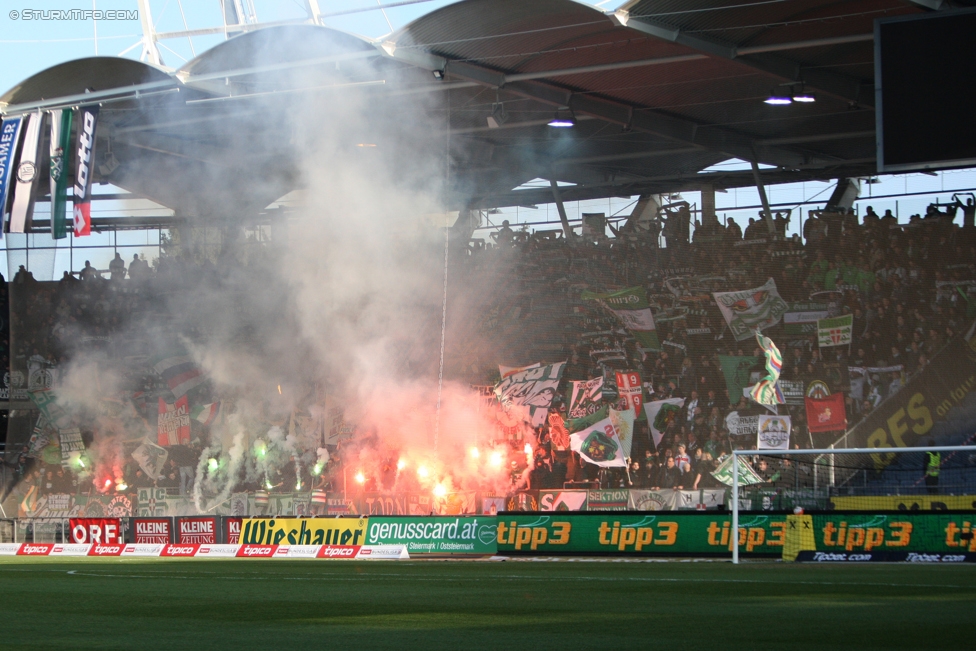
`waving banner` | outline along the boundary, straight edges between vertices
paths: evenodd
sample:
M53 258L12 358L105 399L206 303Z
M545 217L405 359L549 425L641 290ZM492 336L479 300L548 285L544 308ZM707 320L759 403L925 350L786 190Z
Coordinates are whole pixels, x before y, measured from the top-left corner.
M776 450L788 450L790 437L791 425L791 420L789 416L776 416L760 415L758 422L758 432L757 449L761 450L765 449Z
M853 314L844 316L818 320L817 324L818 332L818 339L819 347L830 347L835 346L850 345L852 341L853 321Z
M598 422L589 428L570 435L570 443L571 449L579 454L585 461L601 467L626 467L626 462L619 437L610 417Z
M600 294L587 291L582 292L582 300L593 300L597 301L613 313L627 330L632 334L642 347L655 350L661 349L653 316L643 286L638 286L625 289L617 292Z
M624 409L632 409L638 418L642 414L643 398L643 388L640 374L634 371L616 371L616 378L619 398L618 403L618 407Z
M560 362L512 374L502 380L495 388L495 393L500 405L506 412L518 414L520 418L534 427L539 427L545 423L549 408L557 392L557 388L566 362Z
M585 381L573 381L570 391L570 396L568 412L568 417L574 419L584 417L593 413L600 409L602 398L603 376Z
M677 419L684 404L685 398L673 398L659 401L652 401L645 404L645 412L654 442L656 448L659 445L665 431L669 425Z
M754 401L763 405L769 405L784 404L785 402L782 392L777 384L782 370L782 356L779 350L771 339L762 335L757 332L756 338L765 355L765 366L767 374L755 385L750 389L749 394Z
M846 429L847 424L844 393L835 393L823 399L805 398L805 407L809 432L842 431Z
M610 408L610 419L613 424L619 440L621 444L621 450L624 458L630 458L633 441L634 425L636 414L632 409L629 409L620 411Z
M735 339L741 341L749 338L756 332L777 324L789 308L786 302L780 297L774 280L771 278L762 286L741 291L713 293L715 300Z

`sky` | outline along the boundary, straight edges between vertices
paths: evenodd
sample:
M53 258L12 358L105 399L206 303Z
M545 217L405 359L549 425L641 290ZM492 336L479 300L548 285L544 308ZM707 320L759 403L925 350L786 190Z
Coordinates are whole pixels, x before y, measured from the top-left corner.
M4 92L24 79L57 63L92 55L139 57L142 29L139 20L58 20L28 19L28 12L72 9L137 10L137 0L0 0L0 88ZM911 214L923 212L929 203L950 200L954 191L976 189L976 170L953 170L932 175L910 174L879 176L876 183L866 184L856 207L862 214L869 204L880 213L889 208L905 223ZM376 40L427 13L450 4L454 0L426 0L377 10L376 5L394 5L403 0L318 0L322 14L367 10L323 18L324 25ZM221 26L220 0L150 0L153 25L161 33ZM821 207L831 193L833 183L813 182L769 186L768 196L775 209L791 209L790 232L798 232L808 210ZM484 238L503 220L535 230L555 230L560 227L554 204L542 205L535 208L509 208L489 217L489 223L474 236ZM74 245L110 245L119 249L127 260L137 251L156 258L159 234L154 230L102 234L75 241ZM30 267L41 261L46 269L53 259L52 275L57 279L65 269L79 270L88 256L97 268L105 268L115 249L104 251L65 248L70 242L57 251L37 252ZM223 34L161 40L161 54L165 65L175 69L223 40ZM741 225L758 212L759 196L755 187L734 189L715 195L718 217L734 218ZM305 0L249 0L258 22L305 19ZM626 217L636 200L619 198L567 203L568 218L576 221L583 212L603 212L609 216ZM94 215L129 214L160 214L160 210L147 202L99 203ZM15 271L25 255L0 251L0 270ZM711 169L749 169L743 161L729 160ZM696 207L702 203L698 192L685 192L681 197ZM609 11L623 4L623 0L608 0L594 4ZM37 244L51 245L50 235L37 235ZM12 249L17 243L8 236L4 244Z

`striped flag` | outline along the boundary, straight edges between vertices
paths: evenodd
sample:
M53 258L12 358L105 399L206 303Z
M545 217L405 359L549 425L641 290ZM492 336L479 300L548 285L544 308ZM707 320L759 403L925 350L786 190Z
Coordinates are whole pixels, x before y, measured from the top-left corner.
M777 383L782 369L782 355L771 339L756 332L756 338L765 355L766 360L765 367L768 374L749 390L749 395L754 401L760 404L766 405L785 404L785 399Z
M184 351L174 351L157 358L152 365L154 369L166 382L174 396L177 400L205 381L202 372L196 364Z
M38 149L41 125L43 114L35 113L28 116L26 129L17 166L15 171L17 183L14 187L13 203L10 211L9 233L25 233L29 228L34 205L34 183L37 177Z
M213 424L219 416L220 408L220 402L216 402L208 404L192 407L190 417L207 426Z
M59 109L51 111L50 152L50 183L51 205L51 227L53 239L62 239L67 237L68 223L66 217L66 207L68 167L65 153L70 147L70 134L73 114L71 109Z

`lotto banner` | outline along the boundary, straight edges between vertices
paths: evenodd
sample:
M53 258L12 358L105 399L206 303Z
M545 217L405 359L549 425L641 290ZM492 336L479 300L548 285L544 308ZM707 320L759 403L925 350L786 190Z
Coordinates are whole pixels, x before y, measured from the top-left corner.
M364 545L367 523L367 518L242 518L239 542L244 545Z
M496 537L497 519L492 516L468 517L369 517L366 539L368 545L404 545L411 556L418 554L493 554L497 553Z

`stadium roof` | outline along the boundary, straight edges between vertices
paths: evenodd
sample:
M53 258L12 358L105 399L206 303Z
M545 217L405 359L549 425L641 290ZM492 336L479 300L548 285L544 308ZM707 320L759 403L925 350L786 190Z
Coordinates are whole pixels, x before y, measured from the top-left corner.
M528 205L552 200L549 188L515 189L535 177L561 181L564 200L695 189L706 183L722 188L755 184L751 172L700 173L714 164L732 157L764 163L763 180L768 183L869 175L875 172L873 26L875 19L940 9L942 0L633 0L611 14L570 0L464 0L427 14L378 43L316 25L271 26L237 35L172 72L124 59L101 57L69 62L40 72L0 97L0 107L10 113L97 99L103 102L99 156L113 155L117 165L102 166L102 180L155 200L185 216L255 213L294 188L299 171L286 150L291 137L279 120L255 114L265 109L268 98L280 105L294 92L319 96L324 110L354 93L371 93L388 105L407 93L448 99L429 104L449 108L453 208ZM771 94L814 94L816 102L771 106L763 102ZM554 129L546 125L557 112L576 121L573 129ZM502 112L497 129L486 123L493 111Z

